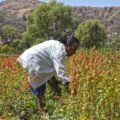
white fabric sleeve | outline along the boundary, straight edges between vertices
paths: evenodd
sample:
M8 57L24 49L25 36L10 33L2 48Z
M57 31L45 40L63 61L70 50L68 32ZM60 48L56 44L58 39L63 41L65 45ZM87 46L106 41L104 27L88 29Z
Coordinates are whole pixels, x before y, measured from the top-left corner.
M55 54L52 58L52 60L54 67L54 68L58 77L59 77L62 82L62 84L65 84L66 82L70 82L70 77L67 76L64 65L64 60L65 62L66 55L65 55L61 53L62 54L58 53L60 54L56 54L56 57Z

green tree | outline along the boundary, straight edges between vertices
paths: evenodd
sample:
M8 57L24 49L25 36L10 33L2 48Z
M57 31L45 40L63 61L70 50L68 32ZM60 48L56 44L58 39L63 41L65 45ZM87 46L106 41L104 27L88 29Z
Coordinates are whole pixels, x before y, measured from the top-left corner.
M32 13L32 14L27 17L26 24L26 31L23 36L23 41L25 41L25 43L29 43L27 45L28 48L31 44L34 44L39 41L40 42L46 39L55 39L57 38L67 30L71 27L72 22L71 7L65 6L61 3L57 3L56 1L51 1L48 3L40 3L37 7Z
M17 29L14 27L10 25L6 25L2 27L1 32L1 39L4 44L8 44L13 42L13 41L17 36Z
M95 20L88 20L81 23L79 25L76 31L75 32L75 36L79 39L82 46L88 48L95 47L97 48L103 45L104 45L105 41L107 37L105 30L105 28L98 20L94 19Z
M109 41L107 45L109 45L107 46L113 49L120 50L120 36L118 35L114 36L113 36L110 41Z

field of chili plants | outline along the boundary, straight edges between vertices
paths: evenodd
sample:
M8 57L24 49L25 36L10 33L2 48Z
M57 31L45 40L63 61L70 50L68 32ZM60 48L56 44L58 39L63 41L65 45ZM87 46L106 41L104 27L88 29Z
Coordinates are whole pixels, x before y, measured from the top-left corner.
M59 101L52 98L53 94L52 95L51 89L49 85L47 85L46 96L46 105L47 113L41 118L39 117L38 112L35 96L30 92L29 86L27 78L27 74L17 62L16 64L16 59L19 55L0 56L0 120L119 120L120 118L120 52L101 52L94 50L88 51L80 51L66 61L66 69L68 73L72 78L71 82L69 86L70 90L70 93L68 93L65 87L61 85L62 91L62 97Z

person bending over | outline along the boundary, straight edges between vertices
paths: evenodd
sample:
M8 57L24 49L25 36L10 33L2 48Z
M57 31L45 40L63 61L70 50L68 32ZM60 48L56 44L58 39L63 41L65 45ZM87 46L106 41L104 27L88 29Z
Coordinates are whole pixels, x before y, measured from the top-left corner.
M79 47L80 45L79 41L76 37L72 36L71 37L67 39L53 40L49 40L39 44L35 45L30 48L26 50L18 57L17 61L27 70L30 86L32 93L36 95L37 97L39 109L40 114L44 114L45 110L45 96L46 82L47 82L56 74L61 81L63 85L66 84L68 84L70 82L70 78L66 73L64 64L66 57L69 57L73 55ZM55 83L54 85L56 85Z

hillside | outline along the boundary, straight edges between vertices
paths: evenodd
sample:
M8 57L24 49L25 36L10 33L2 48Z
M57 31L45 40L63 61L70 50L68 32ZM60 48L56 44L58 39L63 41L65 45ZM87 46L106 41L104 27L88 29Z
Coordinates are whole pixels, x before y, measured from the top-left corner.
M17 16L15 17L21 18L26 15L32 10L34 9L39 2L36 0L7 0L3 2L0 4L0 11L5 11L8 16L12 16L10 15L15 16Z
M77 20L81 22L82 21L89 19L94 19L94 18L98 19L105 25L108 35L116 34L120 34L120 7L106 7L102 8L92 7L87 7L81 6L79 7L72 7L72 14ZM30 13L31 11L35 9L35 8L40 2L36 0L7 0L1 3L0 4L0 24L4 24L9 23L18 26L23 30L25 29L25 19L24 19L26 15Z
M10 24L17 27L22 33L25 29L25 16L31 12L40 2L39 2L36 0L7 0L0 3L0 24Z
M120 34L120 7L106 7L102 8L98 7L100 8L94 7L73 7L72 14L72 15L80 21L83 21L89 19L99 19L105 26L108 33L109 34Z

